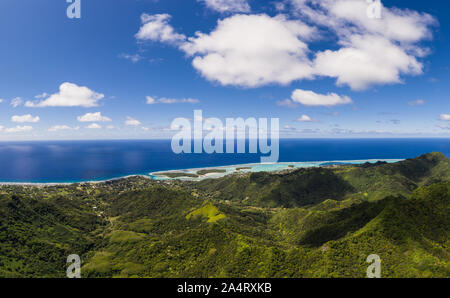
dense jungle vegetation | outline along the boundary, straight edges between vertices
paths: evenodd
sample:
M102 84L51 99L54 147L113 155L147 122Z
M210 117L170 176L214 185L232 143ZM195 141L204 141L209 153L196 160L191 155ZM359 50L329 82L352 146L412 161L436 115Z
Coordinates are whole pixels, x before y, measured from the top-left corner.
M217 179L209 179L198 182L166 181L155 181L141 177L134 177L101 183L89 183L55 186L29 186L7 185L0 186L0 277L66 277L66 257L71 254L79 254L82 260L82 277L366 277L366 257L371 254L378 254L382 261L382 277L450 277L450 160L440 153L433 153L393 164L380 163L357 166L344 165L304 169L293 169L275 173L238 173Z

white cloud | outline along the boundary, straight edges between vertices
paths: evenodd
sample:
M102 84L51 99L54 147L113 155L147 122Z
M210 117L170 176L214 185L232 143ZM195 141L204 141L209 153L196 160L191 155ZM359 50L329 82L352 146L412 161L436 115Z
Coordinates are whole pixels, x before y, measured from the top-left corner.
M21 105L23 102L22 98L18 97L17 97L13 99L12 99L10 103L10 105L14 108L15 108Z
M388 39L408 43L415 42L432 37L430 26L435 25L437 22L431 15L407 9L389 8L382 5L381 9L382 13L380 19L369 17L368 12L370 3L366 0L290 0L296 9L297 14L313 23L318 24L332 30L341 38L355 34L370 34L382 36Z
M36 99L40 99L48 97L50 95L48 93L44 92L44 93L36 95L35 97Z
M5 129L5 132L8 133L25 132L33 130L33 127L31 126L15 126L17 127L9 128Z
M96 123L93 123L85 127L88 129L101 129L102 127L102 126Z
M4 100L5 99L0 98L0 102L1 104Z
M194 104L201 102L197 99L191 98L173 99L175 98L159 98L148 96L146 98L146 103L149 104L158 104L156 103L167 104L185 103L189 103Z
M278 11L280 12L286 10L287 5L286 4L285 2L273 2L274 8Z
M0 131L1 131L5 128L3 126L0 126Z
M300 122L314 122L316 121L309 116L307 115L303 115L295 121Z
M146 103L149 104L156 104L157 102L157 101L154 97L148 96L146 96Z
M402 83L401 75L417 75L422 73L423 66L417 59L423 57L429 52L427 48L419 46L418 42L432 38L431 27L437 23L433 17L427 14L405 9L382 7L382 19L370 18L367 13L370 4L365 0L291 0L300 16L307 19L312 23L325 28L329 31L334 32L338 39L338 44L342 47L337 50L326 50L318 53L314 65L317 75L335 77L338 85L347 85L356 90L364 89L377 84Z
M207 7L221 13L230 12L250 12L251 9L247 1L248 0L198 0L196 1L203 2L204 2Z
M350 104L352 103L352 99L347 96L341 96L337 94L333 93L323 94L319 94L312 91L297 89L292 93L292 99L294 102L302 104L308 106L328 106L328 107L337 105Z
M144 131L148 131L151 130L147 127L142 127L140 128Z
M323 0L319 1L313 0L291 0L299 6L299 12L312 18L312 21L320 23L335 31L340 36L356 34L373 34L382 36L389 39L404 42L415 42L426 38L430 38L431 34L429 26L435 24L435 19L428 14L405 9L389 8L382 5L381 10L381 19L373 18L369 17L368 10L370 3L366 0ZM311 7L316 11L311 13Z
M355 35L350 37L348 42L343 43L344 47L336 51L327 50L322 52L317 53L314 67L316 74L323 76L336 77L338 86L347 85L355 90L360 90L365 89L374 84L383 84L402 83L401 74L417 75L422 73L422 64L417 61L416 57L408 54L401 47L386 39L381 37L369 35Z
M440 117L441 120L446 121L450 121L450 114L441 114Z
M168 24L168 23L171 18L171 16L167 14L162 14L150 15L145 13L141 15L141 19L142 25L138 32L135 36L138 40L147 41L145 40L156 41L172 44L178 44L185 41L186 37L185 35L176 33L172 26Z
M51 127L47 130L50 132L62 131L67 130L79 130L79 129L78 125L77 127L72 127L65 125L56 125Z
M34 117L30 114L26 114L28 115L24 115L20 116L16 115L12 116L11 120L12 122L23 123L29 122L30 123L36 123L40 121L40 117L36 116L37 117Z
M95 113L86 113L86 114L82 116L78 116L77 119L80 122L108 122L112 121L109 117L103 116L102 116L101 112L97 112Z
M161 98L158 100L160 103L167 104L184 103L188 103L195 104L201 102L197 99L189 98L178 99L168 98Z
M408 102L408 105L413 106L420 106L425 104L425 101L421 99L417 99L419 100L416 100Z
M125 125L128 126L140 126L141 124L142 123L138 120L128 116L126 122L125 120Z
M208 34L198 32L179 48L194 58L192 64L208 80L217 81L223 85L235 85L247 87L255 87L272 83L287 84L295 80L312 77L313 70L307 55L309 46L300 39L309 40L316 31L300 21L289 20L284 16L271 17L263 14L261 15L236 15L219 21L215 30Z
M105 127L107 130L112 130L116 129L116 127L112 125L109 125Z
M184 35L175 33L174 29L168 23L170 15L142 15L143 25L136 36L137 39L157 41L175 45L192 58L192 65L206 79L225 85L248 87L257 87L270 84L278 84L285 85L297 80L327 77L335 78L338 86L346 85L355 90L362 90L375 85L403 83L404 77L423 74L423 64L420 60L431 51L421 43L432 38L432 29L437 23L436 19L428 14L406 9L382 7L382 19L370 18L367 13L370 4L365 0L286 0L283 4L292 3L290 14L293 19L283 15L272 17L265 14L253 15L238 14L219 20L217 27L208 33L197 32L193 37L188 38ZM320 40L322 49L314 51L309 50L309 43ZM204 1L221 8L220 4L231 1ZM328 49L323 49L323 45L327 45Z
M104 98L104 94L101 94L93 91L86 87L82 87L75 84L66 82L60 85L58 93L53 94L48 98L37 103L34 103L30 101L26 102L25 106L30 107L93 107L98 106L98 101Z
M143 59L143 57L138 54L130 55L132 54L123 54L119 55L119 57L125 59L129 60L134 63L136 63Z

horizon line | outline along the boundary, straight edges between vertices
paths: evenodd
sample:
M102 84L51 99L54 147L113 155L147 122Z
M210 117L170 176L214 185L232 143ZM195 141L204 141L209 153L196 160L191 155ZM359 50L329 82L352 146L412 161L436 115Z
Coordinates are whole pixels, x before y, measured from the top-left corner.
M302 138L284 137L280 137L279 140L370 140L393 139L431 139L450 140L450 136L423 136L419 137L403 136L392 136L390 137L384 136L380 137L308 137ZM95 141L158 141L171 141L171 138L131 138L127 139L121 138L116 139L112 138L110 139L44 139L38 140L34 139L16 140L0 140L0 143L27 142L72 142ZM239 140L243 140L240 138L235 138L234 141ZM192 139L192 141L199 140L204 140L203 139ZM245 140L254 140L255 139L245 138ZM256 140L260 139L258 137Z

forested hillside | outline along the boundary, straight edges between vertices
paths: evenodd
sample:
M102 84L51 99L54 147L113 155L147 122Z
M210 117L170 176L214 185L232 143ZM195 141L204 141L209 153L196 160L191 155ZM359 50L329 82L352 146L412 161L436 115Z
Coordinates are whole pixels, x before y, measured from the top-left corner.
M79 254L82 259L82 277L366 277L367 255L378 254L382 260L382 277L450 277L449 233L450 229L450 160L440 153L434 153L393 164L380 163L357 166L336 166L292 170L276 173L242 173L196 182L168 181L164 182L135 177L102 183L59 186L0 186L0 277L65 277L66 259L69 254Z

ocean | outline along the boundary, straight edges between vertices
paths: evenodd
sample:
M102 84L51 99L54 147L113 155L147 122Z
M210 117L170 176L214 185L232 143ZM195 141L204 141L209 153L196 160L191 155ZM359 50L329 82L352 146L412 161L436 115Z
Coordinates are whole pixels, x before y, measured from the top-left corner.
M171 149L170 140L122 140L120 141L57 141L23 142L0 142L0 182L47 183L63 183L106 180L131 175L146 175L151 172L255 163L260 163L260 154L174 154ZM351 160L388 159L400 159L413 158L425 153L434 152L441 152L450 158L450 139L294 139L281 139L280 144L280 155L279 162L344 161Z

